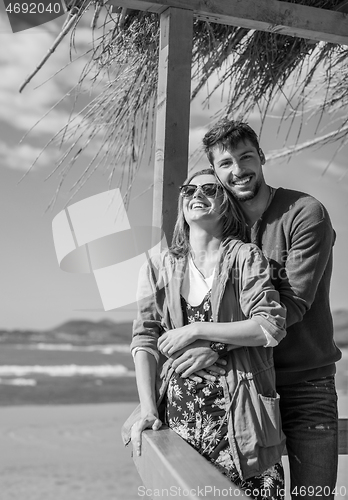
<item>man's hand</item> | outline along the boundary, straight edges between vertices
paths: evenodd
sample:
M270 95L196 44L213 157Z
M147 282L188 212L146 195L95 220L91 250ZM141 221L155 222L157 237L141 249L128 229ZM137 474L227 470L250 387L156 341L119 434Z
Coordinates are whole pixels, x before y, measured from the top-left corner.
M197 382L202 382L202 378L213 381L216 379L215 375L221 375L225 374L225 369L222 367L227 364L227 361L219 358L218 354L213 351L210 347L210 341L200 340L196 340L187 347L175 352L172 356L168 358L172 360L172 366L177 374L181 374L181 377L185 378L189 378Z

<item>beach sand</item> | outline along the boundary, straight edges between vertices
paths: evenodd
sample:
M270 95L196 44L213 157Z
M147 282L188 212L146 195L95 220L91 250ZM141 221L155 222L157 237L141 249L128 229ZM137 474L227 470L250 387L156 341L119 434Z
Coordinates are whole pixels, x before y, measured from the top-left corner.
M137 487L142 484L130 456L130 450L124 447L120 435L121 425L136 405L132 403L119 403L115 404L44 406L17 406L0 408L0 500L138 500Z
M131 459L129 450L123 446L120 436L121 425L135 406L134 402L115 404L42 406L17 406L0 408L0 500L139 500L138 487L142 484ZM336 498L341 500L348 497L347 456L340 456L338 487L343 486ZM348 396L343 394L339 399L340 416L348 417Z

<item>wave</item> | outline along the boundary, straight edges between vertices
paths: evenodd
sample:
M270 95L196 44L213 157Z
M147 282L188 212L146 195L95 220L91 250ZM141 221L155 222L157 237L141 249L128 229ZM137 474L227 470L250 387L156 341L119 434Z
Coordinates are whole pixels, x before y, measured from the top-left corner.
M75 345L67 343L63 344L59 344L43 343L39 342L34 344L17 344L15 348L22 349L42 350L49 351L68 351L91 352L98 352L109 355L117 352L130 354L130 348L128 344L109 344L93 345L85 346Z
M34 379L21 378L9 379L4 379L0 378L0 384L6 385L23 386L33 386L37 385L37 381Z
M70 365L54 365L50 366L34 365L27 366L15 365L6 365L0 366L0 377L24 377L30 375L44 375L54 377L92 376L101 377L122 377L135 376L135 372L122 365L100 365L96 366L88 365L80 365L72 364Z

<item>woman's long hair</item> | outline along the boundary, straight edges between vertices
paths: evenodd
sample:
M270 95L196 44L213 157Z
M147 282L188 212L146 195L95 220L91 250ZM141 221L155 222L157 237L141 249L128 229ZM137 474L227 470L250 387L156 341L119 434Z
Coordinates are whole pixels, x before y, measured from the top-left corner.
M231 238L247 241L246 232L246 223L243 214L236 203L226 189L223 189L223 200L220 209L220 218L222 222L222 239ZM189 241L189 236L190 228L184 217L183 204L183 197L179 195L178 206L178 212L177 219L175 224L170 252L173 256L179 258L188 255L191 251L191 247ZM189 184L196 176L203 175L213 175L219 184L221 184L213 169L209 168L195 172L187 178L184 184Z

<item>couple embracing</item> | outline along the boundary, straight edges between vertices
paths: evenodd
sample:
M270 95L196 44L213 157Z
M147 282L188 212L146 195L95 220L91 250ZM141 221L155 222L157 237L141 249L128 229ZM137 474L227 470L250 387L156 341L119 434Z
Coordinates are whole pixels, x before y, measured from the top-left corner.
M317 200L307 194L282 188L274 189L266 184L262 169L265 159L256 134L246 123L222 120L205 135L203 142L211 167L192 174L180 189L177 218L171 247L160 255L151 259L142 270L139 279L138 317L134 324L132 343L140 405L124 425L123 436L126 443L131 440L135 453L141 454L141 432L148 427L157 430L164 423L176 432L240 488L252 490L256 500L280 498L284 491L284 475L281 460L285 439L289 457L292 497L296 499L301 487L301 498L313 498L313 489L318 485L328 498L332 498L336 482L338 454L337 439L337 398L334 381L335 365L341 355L333 339L333 328L329 302L329 291L332 267L332 249L335 237L327 211Z

